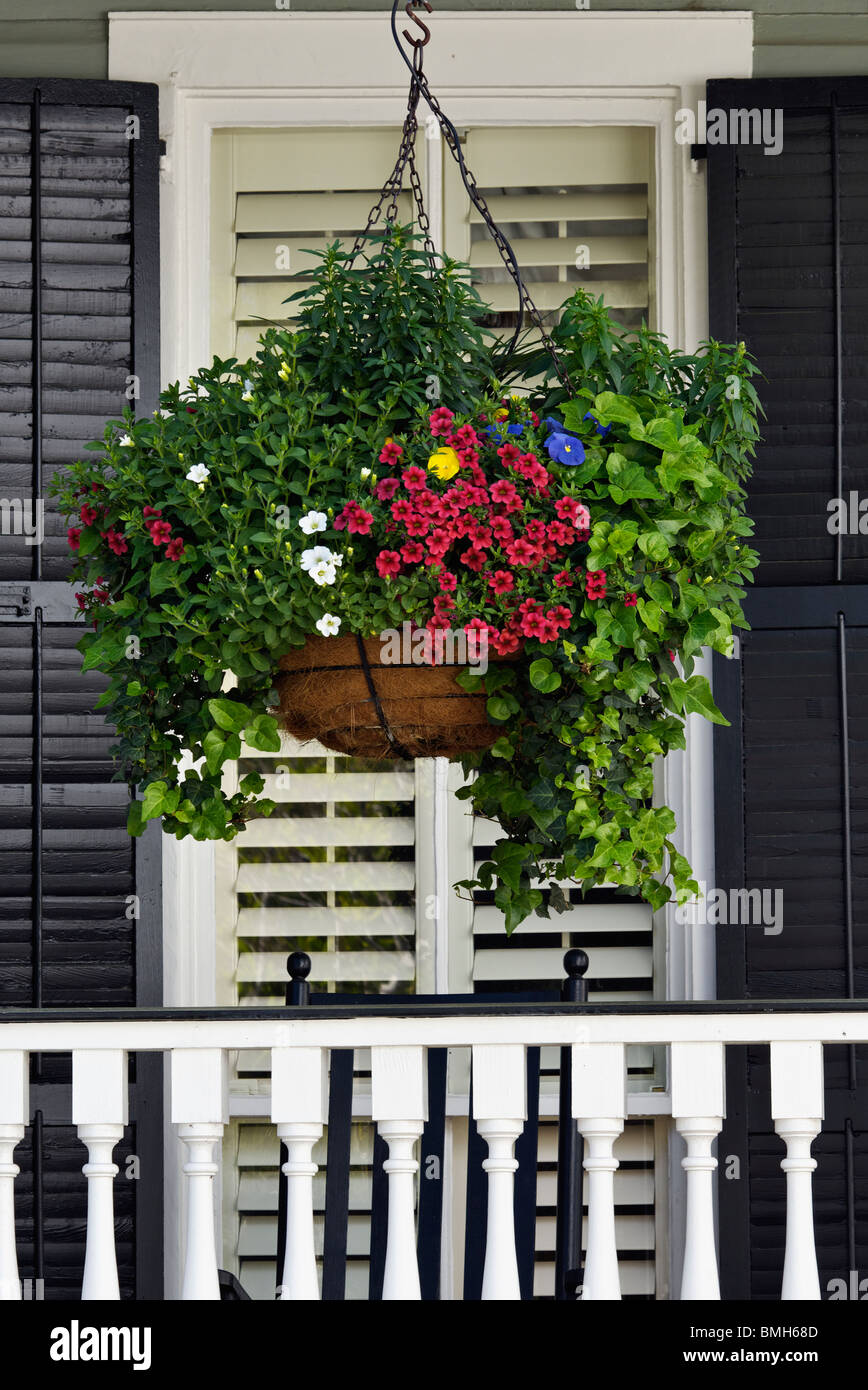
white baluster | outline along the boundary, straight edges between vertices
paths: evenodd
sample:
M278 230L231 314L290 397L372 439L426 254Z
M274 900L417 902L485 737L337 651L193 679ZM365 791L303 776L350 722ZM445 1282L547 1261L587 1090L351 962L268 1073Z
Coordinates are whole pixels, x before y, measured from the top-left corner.
M280 1282L278 1296L281 1301L307 1301L320 1299L314 1235L313 1182L318 1166L312 1162L313 1145L321 1138L327 1114L327 1054L322 1048L272 1048L272 1118L276 1125L278 1136L287 1146L289 1158L282 1168L287 1180L287 1223L283 1271L277 1271Z
M800 1300L817 1300L821 1298L813 1225L812 1174L817 1162L811 1157L811 1144L821 1130L824 1107L822 1043L817 1042L774 1042L770 1044L772 1115L776 1131L786 1144L787 1153L781 1164L787 1178L786 1244L781 1297L783 1301Z
M612 1150L623 1129L626 1112L626 1070L624 1045L617 1043L574 1044L572 1051L572 1113L585 1140L586 1152L583 1166L588 1175L588 1212L586 1257L582 1301L617 1300L621 1299L615 1227L614 1175L619 1163Z
M680 1296L682 1300L720 1300L720 1292L714 1226L714 1197L713 1176L718 1162L712 1154L712 1146L721 1129L724 1115L724 1053L722 1044L714 1042L702 1043L673 1043L671 1049L671 1078L672 1112L676 1127L686 1140L687 1154L681 1161L686 1174L685 1244Z
M17 1262L15 1227L14 1182L19 1170L13 1159L14 1149L23 1138L28 1117L28 1056L23 1051L0 1051L0 1301L18 1301L23 1297Z
M488 1155L482 1165L488 1176L488 1195L485 1257L481 1298L485 1301L521 1300L516 1247L514 1205L514 1175L518 1167L513 1147L521 1133L527 1116L525 1050L523 1045L475 1045L472 1050L473 1084L473 1114L479 1133L488 1145Z
M381 1135L389 1146L389 1158L383 1163L389 1182L387 1239L383 1291L383 1301L421 1299L415 1231L415 1178L419 1165L414 1156L414 1147L421 1135L427 1115L427 1070L425 1049L418 1047L391 1047L372 1047L372 1114Z
M218 1260L215 1231L214 1178L219 1170L214 1148L221 1141L224 1126L228 1119L228 1103L225 1055L220 1048L178 1049L172 1053L172 1119L187 1150L187 1160L182 1167L186 1178L187 1219L184 1273L181 1300L219 1300Z
M123 1050L82 1050L73 1052L72 1115L80 1139L88 1149L88 1160L82 1170L88 1185L86 1249L81 1300L120 1300L114 1225L113 1182L119 1170L112 1158L114 1147L122 1138L127 1119L127 1055Z

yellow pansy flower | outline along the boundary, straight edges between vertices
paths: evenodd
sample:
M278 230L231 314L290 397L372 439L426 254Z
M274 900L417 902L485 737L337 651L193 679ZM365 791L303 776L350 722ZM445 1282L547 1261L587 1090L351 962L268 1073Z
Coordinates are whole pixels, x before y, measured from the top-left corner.
M450 447L444 446L439 449L429 457L428 470L434 473L436 477L444 481L453 477L460 470L460 461L454 449Z

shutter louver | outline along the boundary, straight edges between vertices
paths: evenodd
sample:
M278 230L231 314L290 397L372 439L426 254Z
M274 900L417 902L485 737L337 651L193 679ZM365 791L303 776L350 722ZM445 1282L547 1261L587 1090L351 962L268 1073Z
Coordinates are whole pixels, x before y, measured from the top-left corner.
M495 219L513 247L522 275L545 322L551 325L562 302L579 286L604 299L616 319L628 326L638 325L649 313L648 239L649 193L652 177L649 131L627 127L597 127L499 128L472 128L465 136L464 156ZM447 157L444 183L447 245L458 258L468 260L478 292L491 306L490 326L503 333L516 322L516 292L479 212L470 205L457 171Z
M127 788L113 779L113 730L93 707L105 684L98 673L82 673L79 637L65 526L47 492L57 471L85 455L85 446L130 404L142 413L155 407L158 376L159 252L157 233L158 140L156 87L124 83L0 80L0 1004L42 1007L131 1006L161 1001L161 931L158 856L152 854L153 835L134 843L126 833ZM33 1061L30 1096L34 1122L17 1153L25 1202L16 1209L21 1278L33 1278L41 1261L46 1300L80 1298L85 1234L85 1152L69 1124L69 1057L45 1056ZM115 1161L135 1152L141 1165L140 1181L118 1184L115 1213L122 1296L158 1297L162 1288L161 1248L152 1217L162 1186L161 1061L154 1057L131 1057L131 1122ZM32 502L45 500L45 539L39 545Z
M868 671L868 538L858 530L865 477L864 302L868 169L868 82L861 78L709 83L708 107L782 111L782 150L771 158L758 146L708 146L711 333L720 340L745 342L764 374L757 388L767 412L749 492L761 563L744 607L749 624L736 661L715 658L715 697L731 726L715 728L717 883L727 896L727 915L717 929L719 997L788 1000L861 997L865 990L865 861L861 823L865 741L860 720ZM781 1143L770 1131L768 1048L727 1049L728 1114L720 1151L743 1155L742 1181L719 1183L723 1297L779 1298L787 1220ZM866 1048L824 1048L825 1124L812 1150L818 1164L813 1189L821 1293L868 1259L859 1220L868 1127L864 1082ZM845 530L835 535L828 503L838 496L848 505ZM753 906L734 909L733 893L754 895Z
M222 980L223 1002L282 1005L287 981L286 957L294 949L309 951L312 960L311 985L354 992L414 992L416 972L415 774L412 764L347 758L310 743L301 746L285 736L283 753L264 756L249 749L238 765L239 778L254 769L265 774L267 794L279 803L273 815L253 822L235 843L218 846L222 923L220 929L229 950L238 947L233 976Z
M216 306L215 351L247 360L255 351L258 339L268 322L288 323L294 306L284 304L287 297L310 284L306 276L318 262L305 251L323 250L336 239L349 242L364 228L383 181L394 163L398 133L396 129L221 131L214 134L212 159L219 210L214 233L213 251ZM399 221L411 221L411 195L404 191L397 200ZM417 141L417 162L422 180L425 175L425 140Z

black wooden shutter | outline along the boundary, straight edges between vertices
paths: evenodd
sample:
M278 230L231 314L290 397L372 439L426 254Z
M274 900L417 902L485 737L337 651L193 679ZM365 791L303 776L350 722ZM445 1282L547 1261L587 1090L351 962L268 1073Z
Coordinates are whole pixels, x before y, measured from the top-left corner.
M82 674L65 526L46 498L43 544L36 544L33 499L43 499L56 469L85 455L82 448L131 402L141 414L156 408L159 372L158 134L157 88L140 83L0 80L0 1004L19 1007L114 1006L161 1003L159 831L135 843L125 834L127 788L112 779L112 731L92 706L105 682L94 673ZM31 1080L32 1126L15 1156L22 1170L16 1185L21 1278L44 1281L45 1299L80 1298L86 1208L85 1151L70 1124L69 1059L44 1056L34 1059ZM122 1171L115 1183L121 1296L158 1297L161 1290L161 1064L154 1057L131 1058L131 1123L115 1157ZM42 1289L25 1284L25 1295L38 1296Z
M745 610L753 630L742 637L738 659L715 658L715 691L733 727L715 729L717 887L782 890L783 918L779 935L761 925L722 925L717 928L718 997L807 1001L868 996L868 842L865 837L868 673L868 535L829 533L829 500L868 494L868 315L868 78L708 83L708 109L783 111L783 149L775 156L758 145L708 145L710 329L719 340L744 340L768 379L756 382L768 413L749 497L762 562ZM785 1227L784 1150L770 1119L768 1048L728 1049L728 1120L719 1144L723 1293L726 1298L779 1298ZM866 1048L826 1048L826 1120L815 1146L814 1206L821 1288L868 1266L868 1122Z

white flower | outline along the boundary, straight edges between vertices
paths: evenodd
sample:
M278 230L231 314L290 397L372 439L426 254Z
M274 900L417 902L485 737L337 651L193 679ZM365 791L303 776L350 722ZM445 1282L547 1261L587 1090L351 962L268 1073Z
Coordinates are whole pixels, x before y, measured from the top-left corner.
M333 565L323 561L313 566L309 572L315 583L320 586L333 585L336 579L336 571Z
M204 464L200 463L192 466L186 474L186 480L202 485L210 475L210 471Z
M341 617L326 612L315 624L317 630L324 636L337 635L341 625Z
M302 517L299 523L300 528L304 534L309 535L326 529L328 520L325 513L316 511L311 511Z
M323 563L329 564L332 563L332 553L329 547L320 545L304 550L301 555L300 560L301 568L309 573L315 565Z
M122 446L134 446L134 440L127 432L120 437L118 442Z
M369 468L362 468L360 471L360 479L365 480L370 477L371 471Z

